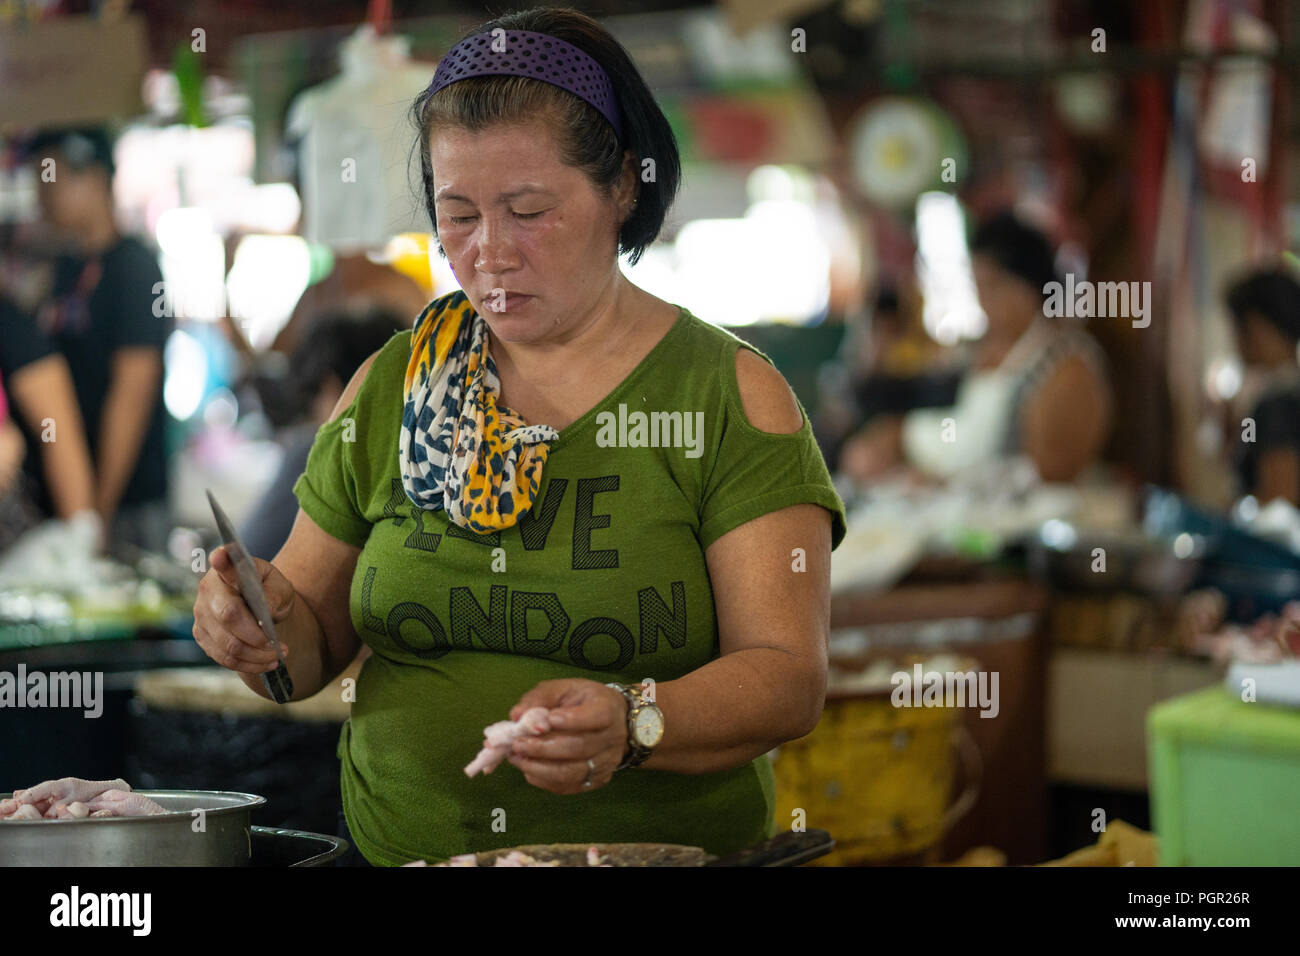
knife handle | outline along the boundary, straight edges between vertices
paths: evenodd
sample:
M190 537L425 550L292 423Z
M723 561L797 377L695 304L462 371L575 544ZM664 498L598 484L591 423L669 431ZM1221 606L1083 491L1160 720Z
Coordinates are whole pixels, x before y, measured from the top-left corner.
M284 704L291 700L293 692L293 685L285 663L281 661L275 671L265 672L261 675L263 685L277 703Z

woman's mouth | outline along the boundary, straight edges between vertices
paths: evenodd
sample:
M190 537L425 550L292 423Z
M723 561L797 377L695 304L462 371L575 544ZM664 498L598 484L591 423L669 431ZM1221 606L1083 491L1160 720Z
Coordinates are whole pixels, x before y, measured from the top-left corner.
M484 309L498 313L513 311L525 305L532 300L534 296L512 292L508 292L503 289L493 289L484 299Z

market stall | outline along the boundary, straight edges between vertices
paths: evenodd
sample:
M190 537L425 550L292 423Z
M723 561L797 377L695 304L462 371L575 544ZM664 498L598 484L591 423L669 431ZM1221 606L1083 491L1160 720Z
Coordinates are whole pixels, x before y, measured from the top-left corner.
M1300 371L1300 201L1288 176L1299 143L1293 18L1277 4L1174 0L1167 4L764 1L484 10L357 0L291 5L247 1L229 18L219 3L0 4L0 865L819 868L861 874L874 867L1296 865L1300 846L1291 811L1300 734Z

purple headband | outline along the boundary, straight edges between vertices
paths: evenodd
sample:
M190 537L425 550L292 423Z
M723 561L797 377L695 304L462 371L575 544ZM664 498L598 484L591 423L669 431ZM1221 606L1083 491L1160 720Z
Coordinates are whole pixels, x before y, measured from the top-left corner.
M568 42L546 34L520 30L505 30L506 51L500 52L491 48L496 38L491 32L474 35L458 43L439 62L428 91L430 96L453 82L477 76L494 75L524 76L543 81L566 90L594 107L608 120L621 141L622 131L617 99L610 77L593 58Z

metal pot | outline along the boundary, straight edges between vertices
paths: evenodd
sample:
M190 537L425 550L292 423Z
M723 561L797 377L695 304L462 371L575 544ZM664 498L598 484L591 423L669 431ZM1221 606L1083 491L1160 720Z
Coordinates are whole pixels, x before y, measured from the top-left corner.
M1128 591L1158 597L1171 597L1183 594L1193 585L1208 550L1208 542L1204 537L1184 532L1170 539L1139 531L1109 532L1083 530L1058 519L1045 523L1028 543L1029 568L1035 577L1067 592L1103 592ZM1105 573L1093 571L1095 549L1105 551Z
M74 820L0 821L0 866L248 866L252 856L250 810L266 803L265 798L249 793L194 790L139 791L166 809L166 813L140 817L117 817Z

